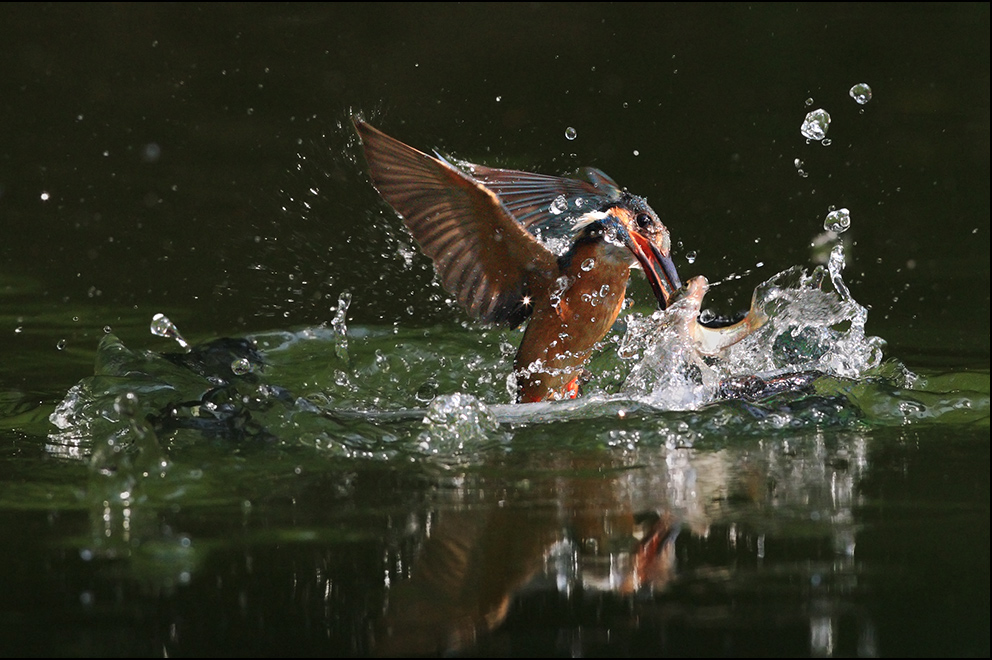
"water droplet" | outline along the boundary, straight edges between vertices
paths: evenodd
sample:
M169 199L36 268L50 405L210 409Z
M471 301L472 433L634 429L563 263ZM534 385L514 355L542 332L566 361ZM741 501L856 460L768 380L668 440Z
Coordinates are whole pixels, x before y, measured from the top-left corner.
M39 198L43 201L48 201L50 198L50 194L47 192L42 192Z
M635 156L639 156L639 150L635 150L637 149L633 150L633 155Z
M554 215L558 215L564 212L568 209L568 203L564 195L560 195L554 199L549 208L549 211Z
M150 327L151 334L161 337L174 339L182 348L188 349L189 345L180 333L176 325L167 317L163 314L159 313L154 315Z
M797 169L801 169L803 162L801 159L797 158L794 160L794 164Z
M807 107L812 105L814 102L813 98L810 97L805 100L805 104Z
M249 360L245 358L238 358L231 363L231 370L235 375L242 376L252 372L253 368Z
M824 138L821 143L824 146L831 146L829 145L833 142L828 138Z
M823 225L825 230L831 231L839 234L844 232L849 228L851 223L849 210L846 208L842 208L835 211L830 212L826 217Z
M57 342L56 346L57 350L61 351L65 349L66 345L66 341L65 339L61 339Z
M851 87L849 92L850 96L860 105L863 105L867 103L871 100L872 94L871 88L865 83L859 83Z
M496 96L496 102L501 102L501 96Z
M161 147L156 143L152 142L145 145L142 154L142 160L147 163L155 163L161 158Z
M583 261L580 267L582 271L589 271L595 267L595 259L591 258L587 258L587 259Z
M577 136L577 132L574 127L568 126L565 131L565 135L566 139L570 140L574 140Z
M685 255L687 263L693 264L697 258L697 251L692 250L688 252Z
M432 378L424 382L418 389L415 394L415 398L419 401L425 403L431 402L437 395L439 387L439 383Z
M829 114L821 108L808 113L801 127L801 131L802 135L811 140L822 140L826 135L831 119Z

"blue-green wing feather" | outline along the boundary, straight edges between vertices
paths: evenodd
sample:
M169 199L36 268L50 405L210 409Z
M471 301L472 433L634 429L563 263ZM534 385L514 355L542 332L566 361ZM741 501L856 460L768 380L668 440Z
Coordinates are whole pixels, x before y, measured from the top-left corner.
M475 179L494 192L511 215L530 233L557 252L572 238L572 227L576 219L584 213L597 210L616 202L622 193L618 185L608 175L594 168L585 168L579 172L584 179L566 178L507 169L500 169L462 162L462 167Z

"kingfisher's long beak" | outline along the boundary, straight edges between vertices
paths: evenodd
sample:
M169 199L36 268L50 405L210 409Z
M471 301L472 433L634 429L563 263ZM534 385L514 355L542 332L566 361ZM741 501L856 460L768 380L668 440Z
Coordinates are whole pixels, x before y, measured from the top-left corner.
M645 236L633 230L629 234L632 240L629 246L645 273L661 309L666 309L673 301L676 295L683 287L668 250L662 251L655 243Z

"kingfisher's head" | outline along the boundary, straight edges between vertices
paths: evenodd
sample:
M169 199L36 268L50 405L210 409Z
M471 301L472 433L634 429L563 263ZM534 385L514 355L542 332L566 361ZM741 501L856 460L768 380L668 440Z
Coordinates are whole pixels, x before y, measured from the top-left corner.
M682 286L671 256L671 240L669 232L645 199L624 192L618 201L612 202L598 210L588 212L579 217L573 226L577 241L598 241L602 243L603 249L615 258L625 260L633 266L643 269L662 310L668 306Z

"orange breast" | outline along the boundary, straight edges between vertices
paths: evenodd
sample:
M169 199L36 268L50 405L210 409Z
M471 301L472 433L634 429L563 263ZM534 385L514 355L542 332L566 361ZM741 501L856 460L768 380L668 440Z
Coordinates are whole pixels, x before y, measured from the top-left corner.
M568 269L549 290L534 297L535 309L528 323L515 360L518 388L518 402L530 402L574 397L576 381L596 344L607 334L615 321L623 304L630 266L598 255L598 243L578 249Z

